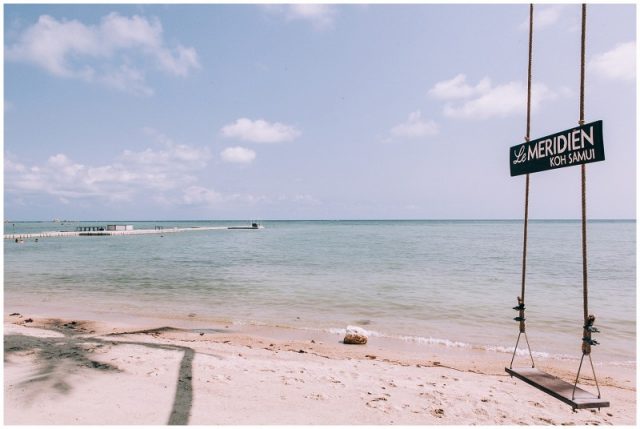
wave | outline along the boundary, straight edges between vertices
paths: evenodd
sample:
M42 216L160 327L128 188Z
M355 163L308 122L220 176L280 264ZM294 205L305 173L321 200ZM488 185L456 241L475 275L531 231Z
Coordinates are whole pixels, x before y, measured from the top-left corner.
M347 328L324 328L292 326L266 323L261 321L235 320L231 323L237 325L270 326L276 328L294 329L308 331L323 332L334 335L344 336L348 329L356 329L369 337L374 337L422 345L434 345L455 348L479 350L496 353L513 354L514 350L514 346L491 345L475 344L443 338L439 338L408 335L396 335L388 334L373 330L365 329L361 327L348 326ZM534 358L564 361L578 361L580 356L558 353L554 353L532 350L531 353ZM630 360L620 361L594 362L594 366L608 365L624 367L632 367L636 365L636 361ZM520 357L526 357L529 353L528 349L521 348L516 349L516 355Z
M359 330L363 332L366 336L385 338L420 344L439 345L443 345L447 347L472 348L471 344L462 342L430 337L412 336L401 336L389 335L371 330L367 330L359 327ZM331 328L323 330L324 331L333 334L345 335L347 329L343 328Z

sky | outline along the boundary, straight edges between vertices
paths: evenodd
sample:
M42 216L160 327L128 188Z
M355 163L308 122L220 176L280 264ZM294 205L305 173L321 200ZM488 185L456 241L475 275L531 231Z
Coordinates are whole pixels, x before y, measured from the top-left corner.
M524 176L509 177L509 147L525 142L529 4L405 5L17 5L4 5L4 219L16 220L309 219L521 219L524 213ZM636 206L636 5L588 5L587 20L585 121L603 120L606 161L587 165L587 214L589 218L634 218ZM531 139L577 126L579 115L580 5L546 5L535 6ZM580 218L580 167L572 167L531 174L530 218Z

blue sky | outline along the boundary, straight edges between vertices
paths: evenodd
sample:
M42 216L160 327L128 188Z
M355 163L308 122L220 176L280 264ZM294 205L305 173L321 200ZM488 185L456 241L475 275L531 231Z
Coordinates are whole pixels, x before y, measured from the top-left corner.
M170 5L4 5L4 198L5 220L87 219L179 219L522 218L525 177L509 177L508 147L524 142L527 62L528 5ZM589 5L587 27L586 121L603 119L606 161L587 165L587 212L590 218L636 218L636 150L635 5ZM539 5L535 9L532 139L576 126L578 120L580 5ZM580 168L573 167L531 175L531 218L578 218L580 214Z

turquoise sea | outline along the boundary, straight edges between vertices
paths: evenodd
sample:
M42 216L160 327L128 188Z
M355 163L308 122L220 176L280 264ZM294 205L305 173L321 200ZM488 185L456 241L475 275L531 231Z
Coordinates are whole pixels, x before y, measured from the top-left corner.
M40 308L81 309L98 314L111 313L183 318L190 314L204 323L218 321L338 332L348 325L359 325L375 335L419 343L437 343L452 347L476 347L505 352L513 349L518 330L513 308L520 290L523 221L265 221L261 230L217 230L134 236L47 238L18 243L4 240L4 285L5 313L26 304ZM534 352L560 359L579 359L582 324L582 268L580 221L531 221L529 228L527 291L527 331ZM589 221L588 230L590 310L602 332L594 337L602 344L594 349L594 360L630 365L636 362L636 221ZM62 230L74 230L76 226L112 222L16 223L5 223L5 233ZM246 224L234 221L129 222L137 229L164 227L216 226Z

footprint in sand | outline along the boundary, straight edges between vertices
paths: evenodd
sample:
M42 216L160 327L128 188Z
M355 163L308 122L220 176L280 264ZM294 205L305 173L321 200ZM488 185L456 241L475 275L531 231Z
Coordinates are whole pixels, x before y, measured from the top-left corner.
M430 399L428 400L433 400L435 399L435 395L431 393L425 392L420 392L419 395L420 397Z
M477 416L489 417L489 414L486 409L479 408L475 408L477 409L474 409L474 414Z
M313 393L310 395L305 395L304 397L308 399L312 399L315 401L323 401L328 398L321 393Z
M342 387L346 387L343 382L339 380L334 377L330 377L328 378L324 378L328 381L333 384L341 385Z
M286 385L291 385L297 383L305 383L303 379L295 377L292 377L280 376L281 381Z
M387 404L388 399L384 396L380 396L372 399L366 402L366 405L371 408L381 411L387 414L391 411L392 407L391 406Z
M438 409L433 409L431 412L431 414L437 418L443 418L445 413L444 409L440 408L436 408Z

